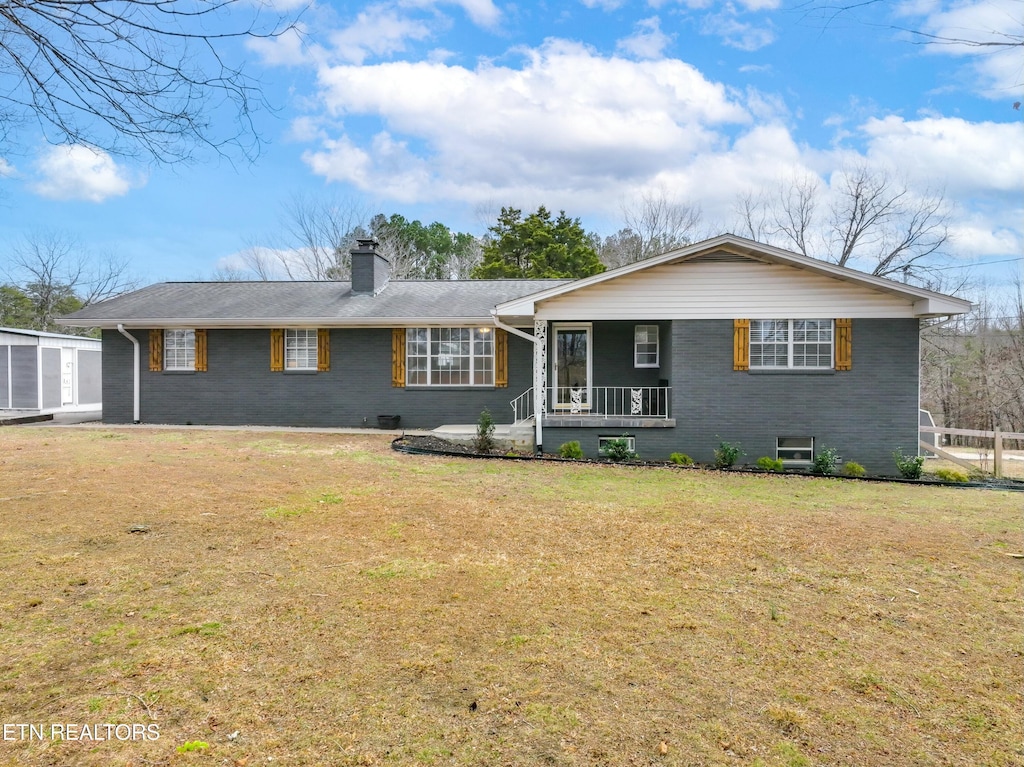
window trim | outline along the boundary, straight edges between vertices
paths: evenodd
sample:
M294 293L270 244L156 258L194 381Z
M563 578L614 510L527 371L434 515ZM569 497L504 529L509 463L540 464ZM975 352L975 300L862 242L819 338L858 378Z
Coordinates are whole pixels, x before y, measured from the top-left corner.
M635 435L623 434L617 435L598 435L598 453L601 457L607 454L606 449L602 447L605 442L621 439L626 439L629 450L634 453L636 452L636 439Z
M284 372L316 372L318 368L319 349L318 342L318 328L284 328L284 357L283 361L284 367ZM306 362L310 363L309 356L312 351L312 363L302 366L289 366L290 341L298 341L300 331L305 334L306 346L300 351L305 351L307 357ZM293 349L297 352L301 349ZM310 346L310 337L312 341Z
M634 337L633 341L634 355L634 368L660 368L660 325L652 323L634 325ZM641 353L639 349L640 342L637 335L642 327L647 333L653 328L655 332L653 346L654 362L640 362L639 357ZM646 345L650 345L650 340L646 340L642 343ZM650 352L641 352L645 354L650 354Z
M783 464L787 466L803 466L813 464L815 454L814 449L815 438L812 436L776 436L776 458L783 461ZM784 447L779 444L783 440L805 440L809 443L809 456L805 459L800 458L784 457L780 454L780 450L789 453L796 450L807 450L808 448L802 447Z
M748 371L819 371L835 369L836 340L836 326L835 319L825 318L764 318L750 320L748 347ZM810 322L829 323L829 363L825 365L794 365L794 346L799 342L795 342L794 322ZM754 345L771 345L772 342L755 342L755 323L764 323L767 322L787 322L786 353L787 365L773 365L755 364ZM826 342L817 341L812 343L822 345ZM781 346L781 341L775 343Z
M405 327L405 345L403 357L405 365L404 378L405 388L435 389L442 388L496 388L496 329L492 327L473 325L450 326L444 325L428 326ZM469 352L468 383L433 383L432 380L438 355L432 354L432 346L435 342L439 345L445 342L433 334L442 330L466 330L470 331L469 344ZM414 338L416 331L426 330L427 355L410 354L410 345L417 342ZM477 333L490 335L490 354L477 354L474 347L477 342ZM426 369L414 369L410 359L426 359ZM478 370L477 361L490 358L489 370ZM489 374L489 381L480 383L474 382L479 374ZM426 382L412 382L412 376L425 373Z
M167 372L196 372L196 331L192 328L163 329L163 370ZM176 358L183 349L187 359L191 350L191 365L172 365L168 362L172 356ZM180 338L186 339L184 344L171 346L172 342ZM187 343L190 337L191 343Z

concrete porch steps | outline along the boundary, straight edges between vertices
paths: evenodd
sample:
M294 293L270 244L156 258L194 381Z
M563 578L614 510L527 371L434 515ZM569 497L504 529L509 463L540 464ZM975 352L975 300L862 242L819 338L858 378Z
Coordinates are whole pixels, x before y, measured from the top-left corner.
M516 424L496 424L493 435L495 441L501 448L532 451L534 447L534 428L531 422ZM430 433L439 438L461 443L472 443L477 435L477 424L447 424L433 429Z

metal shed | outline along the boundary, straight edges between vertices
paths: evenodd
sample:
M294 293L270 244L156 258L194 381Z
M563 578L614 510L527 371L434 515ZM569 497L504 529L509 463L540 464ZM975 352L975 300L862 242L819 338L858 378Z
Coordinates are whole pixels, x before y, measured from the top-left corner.
M12 328L0 327L0 410L48 413L99 410L102 404L101 341L83 337Z

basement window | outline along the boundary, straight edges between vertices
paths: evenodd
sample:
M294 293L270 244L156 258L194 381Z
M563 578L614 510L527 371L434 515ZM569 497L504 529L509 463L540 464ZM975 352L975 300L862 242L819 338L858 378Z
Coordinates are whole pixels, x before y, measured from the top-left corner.
M635 452L635 437L627 435L606 435L598 437L598 453L603 456L607 454L607 446L609 442L622 439L626 440L628 449L632 452Z
M814 437L777 437L777 458L782 460L785 465L808 465L812 463L814 454Z

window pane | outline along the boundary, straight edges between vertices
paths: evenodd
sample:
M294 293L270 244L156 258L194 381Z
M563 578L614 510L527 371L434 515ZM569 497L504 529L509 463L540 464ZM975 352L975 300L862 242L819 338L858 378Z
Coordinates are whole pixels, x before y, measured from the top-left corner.
M164 334L164 369L171 370L195 370L195 333L192 329L178 329L176 330L166 330Z
M406 332L406 382L410 385L465 386L474 385L493 385L493 371L494 339L493 330L489 328L409 328Z
M317 369L317 331L313 329L285 329L285 368L292 370L302 370Z
M634 366L657 366L659 362L658 352L659 348L659 327L655 325L636 325L634 336Z

